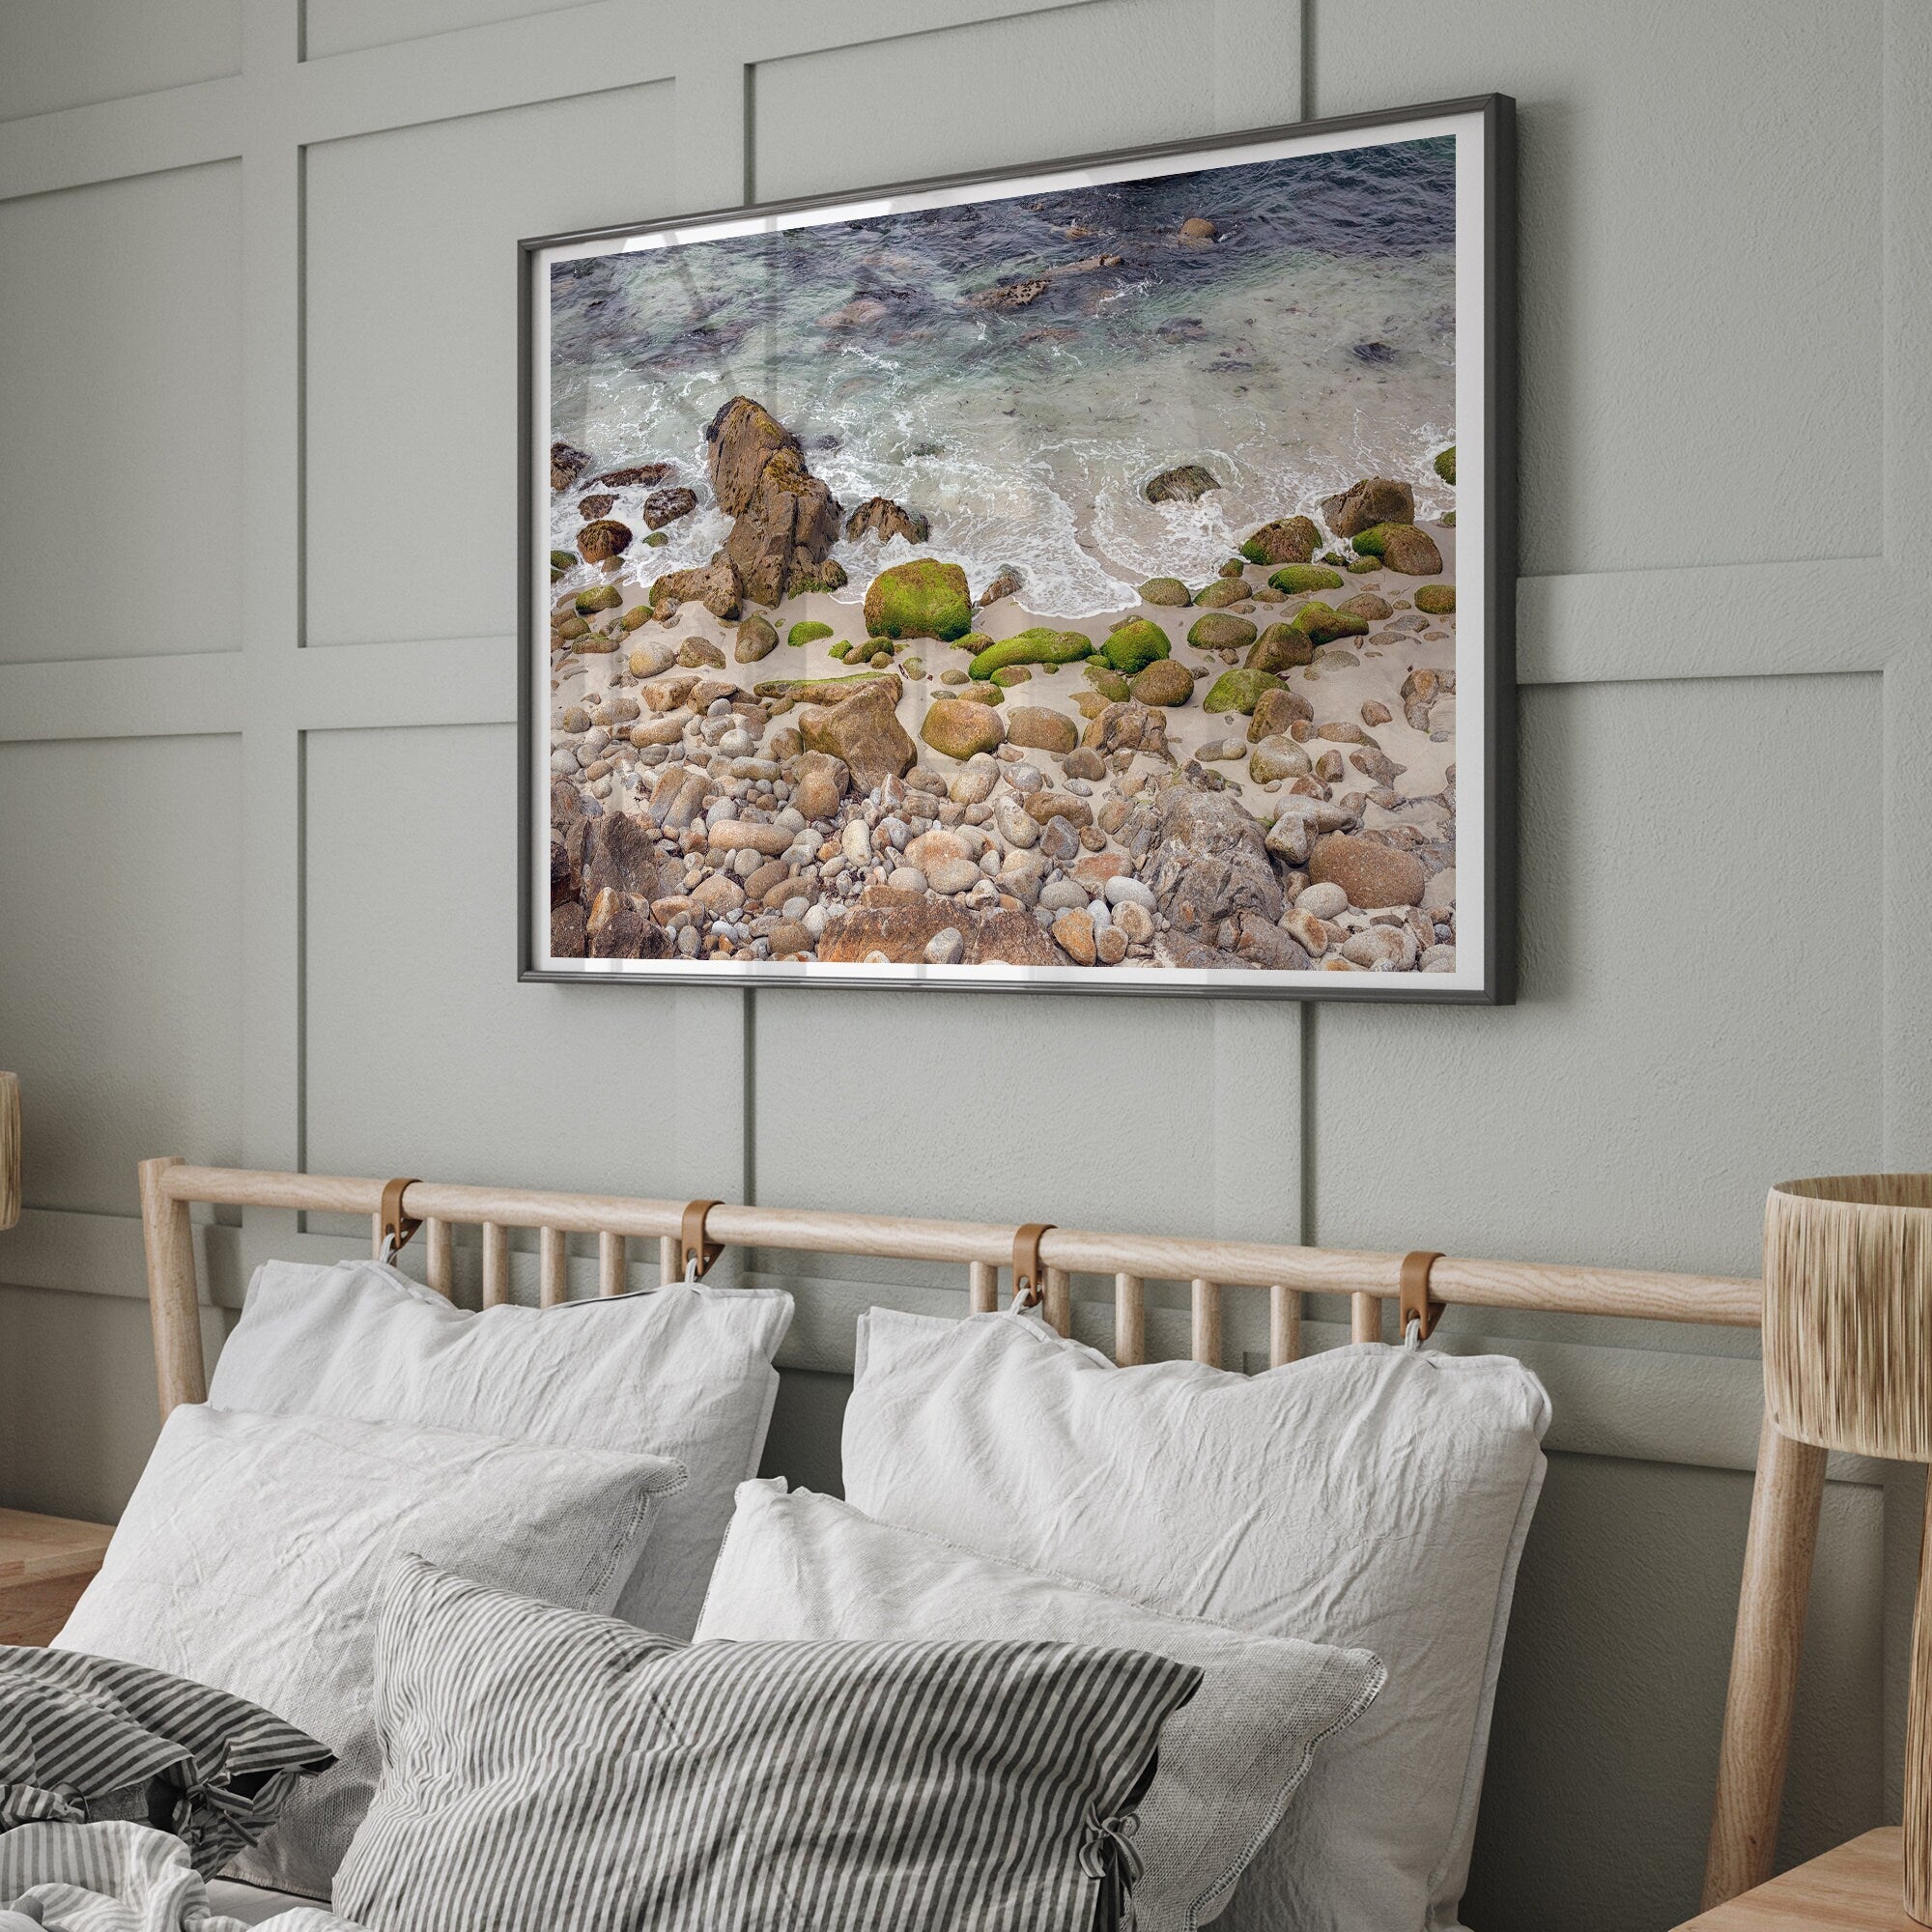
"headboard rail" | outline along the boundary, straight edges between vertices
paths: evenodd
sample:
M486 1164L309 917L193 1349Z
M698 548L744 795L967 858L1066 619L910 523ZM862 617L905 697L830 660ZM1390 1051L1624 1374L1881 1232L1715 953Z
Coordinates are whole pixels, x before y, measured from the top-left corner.
M1063 1334L1070 1331L1074 1274L1114 1278L1115 1359L1124 1366L1144 1361L1146 1281L1189 1282L1193 1359L1219 1364L1223 1288L1267 1290L1271 1363L1298 1356L1303 1293L1350 1295L1354 1340L1382 1339L1384 1302L1415 1297L1419 1270L1424 1309L1440 1304L1743 1327L1760 1325L1761 1287L1756 1280L1617 1268L1369 1252L1049 1227L1037 1237L1045 1316ZM1707 1907L1771 1876L1805 1606L1823 1485L1824 1454L1784 1439L1767 1424L1760 1449L1707 1871ZM629 1279L628 1242L656 1240L661 1281L678 1279L687 1202L413 1180L401 1190L400 1212L424 1226L428 1285L446 1295L453 1290L455 1226L481 1228L484 1305L509 1301L511 1234L536 1231L540 1299L546 1307L566 1300L570 1236L596 1236L600 1293L621 1293ZM196 1204L370 1216L373 1250L380 1253L386 1179L193 1166L170 1156L140 1163L140 1191L161 1410L207 1398L190 1206ZM958 1264L967 1270L968 1304L976 1313L998 1306L1001 1268L1011 1263L1018 1226L717 1204L698 1216L705 1239L716 1244Z

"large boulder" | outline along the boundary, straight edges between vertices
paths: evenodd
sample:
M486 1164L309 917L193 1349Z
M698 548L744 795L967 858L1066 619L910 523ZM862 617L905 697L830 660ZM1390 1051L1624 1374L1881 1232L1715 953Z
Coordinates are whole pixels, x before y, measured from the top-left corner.
M758 403L741 394L724 403L705 430L708 467L719 506L735 519L723 552L739 574L746 593L757 602L772 606L793 591L821 584L829 553L838 537L840 507L826 485L810 473L799 440Z
M1427 881L1422 862L1411 853L1395 849L1366 836L1333 833L1321 838L1313 847L1308 869L1312 884L1337 884L1347 893L1351 905L1364 909L1418 905Z
M895 639L921 637L949 641L963 637L973 629L973 609L965 572L958 564L929 559L920 559L890 567L872 580L865 598L864 614L868 633Z
M1240 553L1248 561L1266 566L1309 563L1321 542L1320 530L1311 519L1303 515L1271 522L1260 527L1239 547Z
M926 542L929 532L928 519L886 497L874 496L856 507L845 520L844 538L850 543L869 533L885 542L901 535L910 544L917 546Z
M927 948L948 928L959 932L963 941L960 964L1065 965L1064 956L1028 912L1004 909L980 912L936 897L906 904L862 905L827 923L816 952L822 961L860 963L876 952L895 964L928 964Z
M903 687L895 676L886 675L840 703L829 706L806 705L797 713L797 724L806 750L827 753L843 760L860 787L870 790L890 778L901 778L917 759L917 747L897 720L895 709Z
M1056 709L1042 706L1014 706L1007 722L1007 738L1013 744L1062 755L1072 753L1079 743L1079 732L1074 721Z
M1359 481L1349 489L1323 499L1321 508L1330 530L1340 537L1351 537L1380 522L1413 523L1414 516L1413 492L1406 483L1384 477L1371 477Z
M585 923L586 953L593 958L652 959L665 957L672 949L669 935L658 924L647 906L638 904L614 889L600 890L590 906Z
M696 498L694 492L682 485L655 491L646 497L641 507L642 518L649 529L656 530L690 514L696 508Z
M588 454L560 440L551 444L550 459L551 488L559 493L570 489L590 461Z
M1141 792L1121 833L1121 841L1135 859L1138 877L1152 890L1160 911L1180 930L1205 936L1218 931L1223 923L1252 912L1271 925L1283 910L1283 890L1268 853L1262 826L1232 792L1197 786L1182 773L1164 775Z
M579 554L585 562L600 562L617 557L630 547L634 534L628 526L619 521L604 519L586 524L578 533L577 543Z
M605 889L646 900L660 895L661 863L651 827L639 818L620 813L571 819L564 828L564 849L570 867L571 890L588 905Z
M979 753L995 750L1006 738L1006 728L999 712L991 706L950 697L930 705L922 724L921 736L924 743L944 755L963 761Z
M668 573L656 579L651 585L650 601L653 612L666 617L683 603L697 602L718 618L729 620L738 617L744 588L738 572L727 556L722 553L705 567Z

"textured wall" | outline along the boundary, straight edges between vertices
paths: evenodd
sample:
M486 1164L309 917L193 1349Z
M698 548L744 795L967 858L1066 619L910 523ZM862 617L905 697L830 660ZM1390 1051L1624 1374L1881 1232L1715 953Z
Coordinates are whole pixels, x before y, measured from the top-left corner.
M1932 1162L1930 659L1908 549L1928 523L1932 21L1918 0L1706 0L1702 7L1552 8L1536 0L906 0L900 5L597 1L153 0L11 0L0 34L0 1052L26 1087L29 1212L0 1250L0 1501L92 1515L118 1509L155 1429L131 1164L142 1154L1262 1236L1751 1272L1764 1185L1788 1172ZM1497 89L1520 99L1522 214L1522 1004L1507 1011L517 985L513 979L515 240L523 235ZM1695 1901L1747 1496L1758 1384L1740 1338L1454 1316L1446 1346L1520 1348L1556 1395L1552 1477L1523 1568L1468 1915L1480 1932L1632 1932L1673 1924ZM1805 1856L1895 1807L1901 1655L1918 1503L1911 1478L1848 1461L1830 1491L1783 1849ZM774 1464L830 1487L853 1313L872 1297L956 1307L957 1282L762 1257L761 1271L810 1273L774 1438ZM209 1232L210 1279L226 1309L261 1254L340 1252L355 1236L252 1214ZM1232 1346L1264 1346L1252 1310L1236 1310Z

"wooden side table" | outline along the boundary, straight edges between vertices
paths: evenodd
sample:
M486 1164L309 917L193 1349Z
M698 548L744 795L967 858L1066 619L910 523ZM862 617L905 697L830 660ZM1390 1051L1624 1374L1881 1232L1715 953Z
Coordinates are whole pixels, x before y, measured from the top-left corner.
M100 1566L112 1526L0 1509L0 1644L43 1646L59 1632L85 1587Z
M1904 1912L1902 1832L1897 1827L1875 1830L1686 1922L1677 1932L1923 1932Z

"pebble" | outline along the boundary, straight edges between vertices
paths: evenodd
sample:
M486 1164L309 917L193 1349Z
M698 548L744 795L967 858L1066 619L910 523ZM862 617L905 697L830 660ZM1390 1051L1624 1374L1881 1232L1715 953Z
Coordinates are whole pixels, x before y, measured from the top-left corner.
M968 891L979 882L982 876L979 866L975 861L964 859L941 859L932 865L926 872L926 882L932 891L945 895L951 895Z
M1084 910L1066 910L1053 920L1050 930L1055 942L1080 965L1093 965L1096 957L1095 933L1092 920Z
M871 847L869 830L862 820L856 818L847 822L841 834L840 844L843 855L848 865L863 865L869 856Z
M1054 911L1078 910L1084 912L1089 902L1089 895L1083 888L1069 879L1056 877L1041 888L1038 895L1038 904L1043 908Z
M1110 926L1096 930L1094 937L1095 954L1099 964L1109 966L1116 965L1125 958L1129 943L1125 935L1116 927Z
M1142 945L1151 940L1154 930L1153 911L1135 898L1116 901L1112 927L1127 944ZM1116 880L1109 885L1121 883Z
M1126 874L1118 874L1106 881L1104 892L1107 902L1116 908L1131 903L1139 905L1151 912L1154 909L1155 901L1152 890L1142 881Z
M927 875L918 867L908 865L895 867L890 874L887 883L895 890L920 893L926 891L928 883Z
M1032 794L1041 789L1045 782L1044 774L1029 762L1020 761L1007 774L1009 783L1020 794Z
M929 963L941 965L958 964L962 960L965 948L964 936L957 927L948 926L937 933L928 941L924 949L924 957Z
M1296 909L1307 912L1321 920L1331 920L1337 918L1349 908L1348 893L1337 883L1322 883L1309 886L1295 900Z

